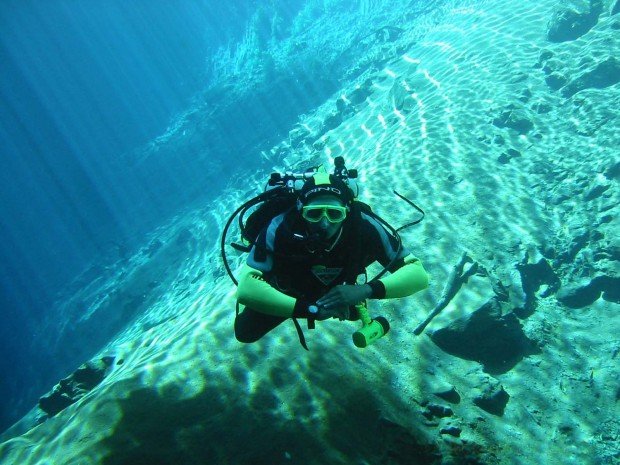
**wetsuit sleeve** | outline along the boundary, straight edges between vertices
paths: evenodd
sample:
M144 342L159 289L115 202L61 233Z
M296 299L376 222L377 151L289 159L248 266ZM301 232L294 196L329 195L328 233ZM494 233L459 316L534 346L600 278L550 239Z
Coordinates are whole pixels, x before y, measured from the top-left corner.
M410 254L405 248L398 249L397 239L391 234L376 220L370 216L363 213L362 218L370 228L367 230L372 243L375 247L374 256L384 267L391 263L389 270L391 274L378 280L374 280L368 283L372 290L371 298L375 299L396 298L405 297L413 294L428 287L428 276L419 259Z
M394 298L406 297L427 288L429 280L428 276L419 259L411 255L404 257L404 264L391 274L378 280L372 281L369 284L372 290L371 298L380 299L385 298L389 299Z
M242 270L236 295L238 302L259 312L271 315L283 317L308 317L308 303L302 300L296 299L281 292L276 289L263 279L263 273L259 270L249 267L251 266L245 265Z

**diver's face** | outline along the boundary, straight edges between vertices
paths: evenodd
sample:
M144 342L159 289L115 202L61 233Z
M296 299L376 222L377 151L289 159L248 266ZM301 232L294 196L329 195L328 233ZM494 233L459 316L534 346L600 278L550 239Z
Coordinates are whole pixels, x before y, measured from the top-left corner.
M306 210L303 214L308 231L313 234L318 233L323 240L328 240L333 238L339 231L346 217L346 212L343 212L345 206L338 198L330 195L322 195L312 199L309 203L305 205ZM328 207L336 207L331 209Z

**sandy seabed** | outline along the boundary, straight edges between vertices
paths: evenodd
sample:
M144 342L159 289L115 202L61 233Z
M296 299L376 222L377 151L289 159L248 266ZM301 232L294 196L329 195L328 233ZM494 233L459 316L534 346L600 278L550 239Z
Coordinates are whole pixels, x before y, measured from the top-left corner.
M620 427L618 418L620 329L616 286L618 282L618 167L620 87L596 77L595 70L618 54L620 15L609 15L613 4L607 2L595 25L578 39L555 43L546 40L550 23L564 5L554 1L488 2L452 10L442 23L427 27L423 40L409 43L405 33L394 46L405 53L386 50L387 64L366 72L334 99L344 99L343 123L326 132L321 123L338 108L332 100L299 123L309 135L293 148L286 140L271 153L289 152L284 160L274 155L274 169L298 166L310 157L325 163L342 154L350 167L360 169L361 197L395 227L416 215L390 191L394 189L415 201L428 212L421 225L403 232L403 242L422 260L431 277L430 289L406 300L371 302L371 313L387 316L393 330L369 349L355 349L350 338L358 323L325 322L306 334L311 350L307 353L299 346L293 324L284 324L255 345L240 345L233 337L234 288L221 269L217 236L230 212L264 183L255 177L244 192L230 190L209 207L186 213L153 234L159 246L127 262L115 275L80 292L104 296L83 315L83 320L108 322L127 289L147 289L155 280L143 312L97 356L114 355L114 363L104 381L79 401L28 432L0 443L1 464L386 464L618 464ZM414 332L440 298L463 253L478 269L419 337ZM489 392L509 394L500 412L491 413L476 401ZM500 311L476 326L476 312L501 294ZM515 351L496 340L514 332L532 345ZM465 337L457 346L441 343L444 334ZM507 355L475 352L475 346L505 350ZM365 100L354 104L347 97L364 90ZM236 270L244 257L230 253ZM451 428L459 429L459 438L445 432ZM439 415L430 405L447 408ZM574 4L587 12L587 3Z

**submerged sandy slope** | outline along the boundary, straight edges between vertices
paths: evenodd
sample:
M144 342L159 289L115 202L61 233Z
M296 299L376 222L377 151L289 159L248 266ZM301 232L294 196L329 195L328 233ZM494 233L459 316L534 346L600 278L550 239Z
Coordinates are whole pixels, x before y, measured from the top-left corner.
M369 349L357 350L349 340L358 323L325 322L307 334L311 352L301 350L292 324L283 325L257 344L241 345L233 338L234 291L219 262L217 235L228 215L263 179L255 178L246 192L229 192L208 208L187 213L156 233L162 245L151 253L134 259L102 288L157 281L145 312L100 353L115 356L114 366L101 384L79 401L31 431L0 444L1 464L290 464L618 464L619 331L618 312L618 167L620 87L596 68L618 55L620 15L610 16L613 5L607 1L594 26L575 40L548 42L549 23L563 6L553 1L488 2L452 10L444 22L430 27L423 40L413 43L406 33L384 53L389 59L377 70L369 69L339 97L346 105L330 102L299 123L305 134L291 147L287 140L269 154L278 168L293 166L311 156L318 161L345 154L349 166L360 169L363 199L395 226L410 220L416 215L390 191L395 188L428 211L424 223L403 233L403 241L421 258L432 278L430 290L410 299L372 303L372 313L385 315L393 325L390 334ZM412 332L440 299L450 273L463 253L479 268L420 337ZM503 391L510 396L498 412L478 400ZM343 123L326 131L324 121L339 110ZM472 314L490 300L498 303L495 312ZM514 350L501 341L514 336L521 346ZM460 438L444 433L449 426L460 429ZM575 11L587 12L590 5L577 3ZM361 89L366 95L361 102L352 101ZM231 253L235 267L243 259ZM444 416L431 404L446 408Z

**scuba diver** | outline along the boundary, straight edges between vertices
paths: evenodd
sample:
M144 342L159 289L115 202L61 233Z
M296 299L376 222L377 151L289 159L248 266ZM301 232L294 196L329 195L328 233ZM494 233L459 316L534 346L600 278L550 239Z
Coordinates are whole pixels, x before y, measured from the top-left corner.
M373 213L369 206L355 199L356 186L352 178L357 176L356 170L347 170L341 157L337 157L335 174L328 174L321 166L299 175L273 173L269 184L277 187L239 208L227 223L222 240L222 252L226 268L235 283L224 253L224 244L227 230L235 215L263 201L264 206L250 216L245 226L240 218L242 234L252 247L232 244L235 248L250 253L240 275L236 296L238 301L234 329L236 340L245 343L253 343L286 320L293 319L302 346L308 349L298 319L307 320L308 328L313 330L315 322L333 318L352 321L361 320L364 328L353 335L355 346L365 347L389 331L388 321L382 317L371 319L365 304L368 299L387 299L407 297L428 287L428 276L419 259L413 256L402 244L397 230ZM365 269L376 260L385 268L378 276L368 281ZM423 214L422 210L395 192ZM239 313L239 304L245 307Z

